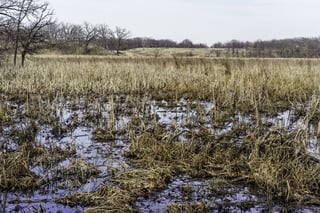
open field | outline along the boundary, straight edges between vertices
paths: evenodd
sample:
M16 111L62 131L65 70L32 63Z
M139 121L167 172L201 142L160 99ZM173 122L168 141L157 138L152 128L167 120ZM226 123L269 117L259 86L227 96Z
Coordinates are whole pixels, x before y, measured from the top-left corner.
M264 50L251 48L134 48L136 49L131 49L123 52L124 55L132 57L173 57L171 56L180 57L195 57L199 58L226 57L233 58L231 57L240 58L248 57L252 58L256 57L263 58L269 57L270 58L277 58L282 53L275 49L268 49Z
M67 56L41 55L32 57L23 68L0 67L0 207L2 211L105 212L209 212L232 211L283 211L296 209L302 211L320 211L320 59L235 59L198 57L162 56L155 52L151 57L129 55L120 57L106 56Z
M128 56L137 57L141 56L144 57L172 57L173 55L179 57L210 57L225 56L226 54L226 50L222 49L212 48L135 48L137 49L133 49L125 51L124 54Z

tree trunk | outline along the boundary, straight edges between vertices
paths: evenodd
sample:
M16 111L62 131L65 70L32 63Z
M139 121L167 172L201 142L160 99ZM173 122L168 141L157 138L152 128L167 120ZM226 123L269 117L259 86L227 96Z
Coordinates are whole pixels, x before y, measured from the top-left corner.
M118 57L120 54L121 40L118 38L116 46L116 51Z
M13 61L14 65L15 66L16 66L17 60L18 48L18 44L19 40L18 35L15 41L14 57L14 63Z
M20 26L23 19L22 15L24 8L25 0L23 0L21 3L19 14L17 22L16 35L15 39L14 54L14 66L16 66L17 62L17 58L19 42L20 38Z
M24 50L23 50L21 54L21 66L23 67L25 63L25 60L27 52Z
M89 44L88 40L86 43L85 41L85 45L84 54L88 54L89 52L88 48Z

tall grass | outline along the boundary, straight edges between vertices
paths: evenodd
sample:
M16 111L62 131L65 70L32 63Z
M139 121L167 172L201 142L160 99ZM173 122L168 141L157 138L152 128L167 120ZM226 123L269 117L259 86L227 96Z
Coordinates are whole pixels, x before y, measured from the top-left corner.
M261 110L283 105L287 105L297 102L303 102L315 93L319 93L320 67L320 60L302 59L216 59L194 58L141 58L115 57L57 56L39 56L34 58L23 68L0 68L0 90L6 94L40 94L48 96L54 96L58 95L71 96L79 95L84 96L94 94L98 95L121 94L148 94L156 98L188 98L213 100L217 106L249 110L257 108Z
M97 192L75 195L59 201L63 203L82 203L93 206L88 212L117 209L124 212L134 212L134 205L136 198L166 187L168 183L175 175L184 174L198 178L219 177L234 181L240 180L257 186L273 196L272 198L290 202L312 203L319 204L319 159L311 156L305 149L310 138L308 130L311 124L319 139L320 101L320 59L220 59L171 57L133 57L79 56L34 56L23 68L6 66L0 68L0 122L7 121L11 114L21 119L25 117L32 119L33 123L53 125L52 134L58 136L61 132L61 121L55 115L63 110L63 103L68 102L71 108L76 108L82 100L84 108L91 104L95 113L88 117L96 125L92 140L102 140L115 139L117 116L122 113L130 115L128 124L122 133L128 137L129 146L125 153L126 159L130 160L130 167L124 171L113 174L111 178L112 186L103 186ZM165 100L174 106L180 98L196 100L206 100L212 103L212 108L208 112L186 100L186 121L183 132L173 125L171 130L158 124L157 114L146 113L151 106L149 102L156 100ZM35 139L14 133L24 140L19 144L29 152L0 153L0 188L10 188L9 179L13 179L15 184L22 180L12 178L21 175L14 163L16 158L24 159L18 166L22 167L40 153L32 153L35 148ZM304 128L290 130L262 121L266 117L288 108L295 108L294 113L303 118ZM86 175L97 172L81 161L74 161L71 166L63 170L66 176L78 176L79 180L85 181ZM102 112L100 100L108 100L108 121L103 125L100 121ZM189 208L206 210L206 206L201 204L193 206L171 205L169 211L175 212ZM240 112L251 114L250 124L237 123L234 115ZM221 126L234 119L232 130L224 134L215 132L214 128ZM28 173L36 188L42 180L27 169L24 173ZM211 127L203 125L207 116L213 121ZM20 104L24 106L24 111L19 115L18 109ZM197 108L196 118L191 113L192 108ZM193 118L198 120L199 126L194 126ZM33 137L37 131L35 128L31 128ZM8 101L19 104L7 106ZM184 136L186 140L180 140L180 136ZM42 155L49 155L44 150ZM79 168L86 167L88 171Z

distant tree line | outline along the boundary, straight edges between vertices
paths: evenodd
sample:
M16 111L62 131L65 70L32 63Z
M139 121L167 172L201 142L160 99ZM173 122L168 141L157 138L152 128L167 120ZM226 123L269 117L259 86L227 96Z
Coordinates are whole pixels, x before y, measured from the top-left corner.
M161 47L168 48L207 48L208 46L204 44L195 44L190 39L186 39L179 43L168 39L157 39L142 37L131 37L131 33L127 29L119 27L115 27L115 29L111 29L108 25L104 24L94 25L86 22L81 25L69 23L57 23L51 26L48 30L48 34L50 38L50 42L54 47L64 50L73 52L77 50L73 48L83 47L81 52L79 53L88 54L97 48L101 48L106 50L113 51L118 55L120 54L122 50L137 48L157 48Z
M131 33L127 29L119 27L115 27L113 30L105 24L95 25L85 22L84 24L56 23L47 28L46 32L48 39L48 43L50 44L50 48L55 48L68 53L72 53L89 54L93 49L100 48L108 50L114 50L117 55L119 55L121 50L126 49L126 40L130 38ZM90 46L94 46L94 48L90 48Z
M130 31L124 28L118 26L112 29L106 24L102 24L94 25L87 22L82 24L64 23L59 23L54 20L54 15L52 10L44 0L0 0L0 63L5 55L13 54L13 62L15 66L18 62L18 55L20 55L21 65L24 65L26 56L38 52L42 49L57 50L62 53L73 54L101 54L107 51L115 54L120 55L122 50L137 48L207 48L207 44L195 43L188 39L178 42L168 39L156 39L144 37L133 37ZM233 40L225 43L216 43L212 45L213 51L217 56L248 57L320 57L320 38L295 38L293 39L288 39L265 41L258 40L253 42Z
M141 38L137 37L133 38L130 31L124 28L118 26L112 29L108 25L104 24L93 25L87 22L82 24L64 23L59 23L54 20L54 15L52 10L44 0L0 0L0 63L1 61L1 56L12 54L14 66L18 63L19 54L20 63L23 67L27 55L36 53L43 49L53 50L57 50L62 53L73 54L97 54L107 51L120 55L122 50L137 48L153 48L157 47L176 48L206 48L206 44L194 44L191 40L186 39L179 43L168 39L163 39Z
M213 48L221 48L226 49L230 56L237 57L269 57L298 58L313 58L320 57L320 37L316 38L299 38L272 40L264 41L260 40L252 42L246 41L244 42L236 40L232 40L228 42L223 43L219 42L212 45Z
M127 44L129 49L136 48L207 48L209 47L205 44L201 43L193 43L191 40L187 39L184 40L180 42L178 42L168 39L156 39L144 37L145 38L137 37L135 38L129 39L127 40Z

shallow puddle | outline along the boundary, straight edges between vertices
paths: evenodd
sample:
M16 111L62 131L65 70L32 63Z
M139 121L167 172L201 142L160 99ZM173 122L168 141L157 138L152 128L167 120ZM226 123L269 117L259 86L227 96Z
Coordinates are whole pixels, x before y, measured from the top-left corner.
M60 103L60 105L51 111L60 121L54 125L49 124L39 125L35 139L37 144L48 148L53 147L58 147L64 150L73 150L72 155L64 157L50 166L30 163L30 170L47 181L47 183L27 193L9 191L1 193L0 211L13 212L31 212L44 210L46 212L82 212L87 207L81 206L67 206L56 203L57 199L80 192L94 192L103 184L108 185L110 177L114 172L124 171L130 167L123 154L128 147L129 140L128 125L146 130L155 122L165 127L166 131L173 133L184 131L197 131L204 127L210 130L213 135L219 136L233 131L237 128L251 128L255 122L255 116L237 114L219 126L215 125L212 121L213 104L209 102L198 102L181 99L172 104L165 101L144 100L145 104L143 108L134 108L126 103L108 102L99 104L95 103L87 108L80 106L76 109L72 109L66 104ZM180 204L203 203L210 212L242 212L281 211L282 205L266 206L268 199L264 193L255 191L244 185L225 185L217 191L214 179L194 179L184 176L178 176L171 181L166 189L137 199L136 206L139 212L165 212L171 204ZM289 131L298 128L308 128L310 133L310 142L307 146L307 150L313 157L320 159L319 143L313 126L306 127L300 119L293 121L291 111L285 111L273 116L262 116L262 122L267 123L273 128L285 129ZM28 118L23 121L25 125L21 124L20 120L1 128L3 134L0 138L1 150L7 152L17 149L17 143L9 137L10 128L17 126L22 129L28 124ZM97 127L106 128L114 127L114 139L94 140L93 132ZM80 168L84 177L79 181L73 182L76 167ZM135 117L142 118L145 126L132 122ZM237 137L237 142L241 142L241 138L246 136L247 131L242 131ZM302 208L301 212L312 210L320 211L320 208ZM178 138L187 142L188 137L182 133ZM20 111L24 112L24 107L17 107ZM97 172L89 170L96 168ZM116 110L117 107L123 111ZM62 174L65 169L67 173ZM121 129L125 133L120 133ZM71 168L74 173L70 172Z
M173 182L169 184L167 189L163 191L148 197L139 197L136 204L139 211L142 212L162 212L167 209L170 204L181 204L187 205L201 203L205 204L209 212L231 211L233 212L242 211L259 212L265 209L259 201L257 197L261 197L263 195L255 195L254 192L250 192L246 186L232 186L225 184L219 186L219 190L215 191L214 186L214 179L210 180L202 180L185 177L177 177Z

